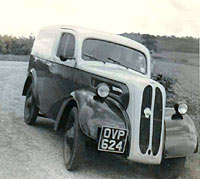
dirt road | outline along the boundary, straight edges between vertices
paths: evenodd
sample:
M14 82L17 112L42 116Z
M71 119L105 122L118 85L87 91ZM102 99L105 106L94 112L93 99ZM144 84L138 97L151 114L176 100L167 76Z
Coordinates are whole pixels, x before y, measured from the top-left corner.
M67 172L63 164L63 156L62 152L63 146L61 133L53 131L53 122L50 120L39 118L35 126L28 126L23 121L23 113L24 97L21 96L23 86L26 76L27 66L28 64L24 62L4 62L0 61L0 179L36 179L34 178L41 179L45 178L52 179L77 178L91 179L100 178L122 178L126 179L131 178L147 179L154 178L154 173L151 166L135 164L128 164L105 153L91 152L89 156L89 161L82 166L77 172ZM184 178L190 177L196 179L195 177L200 175L199 165L199 156L188 159L186 166Z

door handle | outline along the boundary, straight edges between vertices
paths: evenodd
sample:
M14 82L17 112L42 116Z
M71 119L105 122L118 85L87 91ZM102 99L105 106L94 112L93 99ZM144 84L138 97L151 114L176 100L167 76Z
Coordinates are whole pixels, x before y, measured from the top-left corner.
M52 63L51 62L47 62L47 66L52 67Z

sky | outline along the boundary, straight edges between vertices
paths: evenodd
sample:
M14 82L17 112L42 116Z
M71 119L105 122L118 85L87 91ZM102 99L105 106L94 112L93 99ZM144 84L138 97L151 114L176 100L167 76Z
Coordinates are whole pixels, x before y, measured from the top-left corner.
M36 35L41 28L45 26L56 25L73 25L95 29L119 34L120 33L128 32L141 33L147 33L157 35L168 35L166 36L174 35L179 37L186 36L200 37L200 0L0 0L0 34L2 35L6 34L16 36L27 36L31 34Z

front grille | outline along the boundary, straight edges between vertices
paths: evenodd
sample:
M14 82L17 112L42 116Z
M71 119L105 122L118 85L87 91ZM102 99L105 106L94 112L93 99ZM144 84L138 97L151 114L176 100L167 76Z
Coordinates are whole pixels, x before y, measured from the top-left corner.
M149 146L150 133L152 133L152 149L151 149L154 156L157 155L158 151L159 151L161 135L162 127L162 116L163 110L162 112L163 107L163 103L162 94L161 90L157 87L156 87L155 91L153 91L155 94L154 109L152 109L152 99L154 95L153 95L151 86L147 86L144 90L143 95L142 106L141 111L140 130L140 139L139 143L141 152L144 154L146 153ZM146 108L150 108L152 112L153 118L153 127L151 132L150 129L151 117L147 118L145 117L144 110ZM149 151L148 152L150 155Z
M142 106L141 113L140 130L140 149L143 154L147 151L149 144L150 128L150 119L145 117L144 110L144 109L148 107L149 108L151 109L152 101L152 88L151 86L147 86L144 90L143 95Z
M162 106L163 101L162 98L162 94L159 88L156 88L156 94L155 99L154 110L153 127L153 132L152 147L153 155L156 155L158 151L160 146L160 142L162 126L162 110L163 104Z

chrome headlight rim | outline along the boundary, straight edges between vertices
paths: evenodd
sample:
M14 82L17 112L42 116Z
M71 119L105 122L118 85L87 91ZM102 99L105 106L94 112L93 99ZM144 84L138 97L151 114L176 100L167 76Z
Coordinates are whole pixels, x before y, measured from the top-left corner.
M110 93L110 87L105 83L101 83L99 84L98 85L96 91L97 95L102 98L104 98L108 97L108 96Z
M179 103L181 104L178 104L178 112L182 115L186 114L188 110L188 108L187 104L183 103Z

